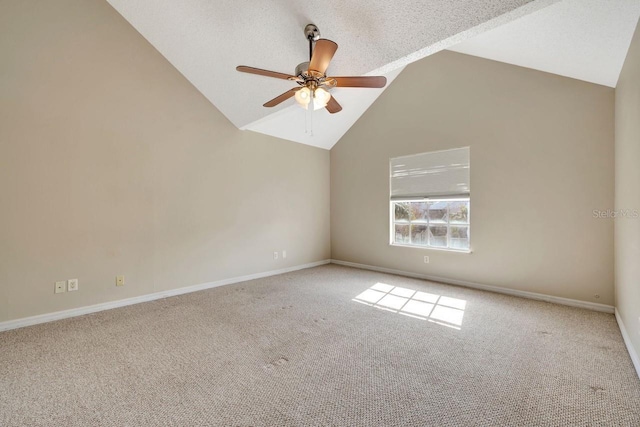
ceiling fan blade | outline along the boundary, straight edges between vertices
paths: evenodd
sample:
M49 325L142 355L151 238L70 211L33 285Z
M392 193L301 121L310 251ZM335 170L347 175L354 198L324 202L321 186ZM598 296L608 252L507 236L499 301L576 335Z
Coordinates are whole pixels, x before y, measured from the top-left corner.
M247 73L276 78L288 80L297 80L297 77L282 73L261 69L252 67L244 66L239 66L235 68L237 71Z
M341 111L342 110L342 106L337 102L333 96L329 99L329 100L325 108L327 109L329 113L334 114Z
M267 107L273 107L278 105L288 99L294 96L296 92L300 90L302 88L294 88L284 93L269 101L262 106Z
M337 83L337 87L352 87L375 88L381 88L385 86L387 81L386 77L382 76L360 76L358 77L331 77L331 79L335 79Z
M315 43L315 47L313 51L311 60L309 64L309 71L316 71L324 74L338 47L336 43L327 39L320 39Z

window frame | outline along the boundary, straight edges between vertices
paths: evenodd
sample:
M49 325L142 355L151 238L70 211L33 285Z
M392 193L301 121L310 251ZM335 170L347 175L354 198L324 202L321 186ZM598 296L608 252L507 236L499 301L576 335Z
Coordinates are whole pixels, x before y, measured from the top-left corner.
M393 246L422 249L444 251L460 253L472 253L471 242L471 197L470 196L434 197L430 198L420 197L402 198L389 200L389 245ZM395 222L395 203L405 203L409 202L427 203L432 202L467 202L469 206L466 223L451 223L449 216L449 207L447 206L447 223L430 223L427 219L427 222L417 222L414 224L425 225L428 227L431 225L447 226L447 247L440 247L428 245L423 245L400 243L395 243L395 225L409 225L409 233L411 237L411 227L412 223L410 217L407 222ZM465 249L452 248L448 247L450 239L452 226L460 226L467 227L467 234L469 243L469 247Z

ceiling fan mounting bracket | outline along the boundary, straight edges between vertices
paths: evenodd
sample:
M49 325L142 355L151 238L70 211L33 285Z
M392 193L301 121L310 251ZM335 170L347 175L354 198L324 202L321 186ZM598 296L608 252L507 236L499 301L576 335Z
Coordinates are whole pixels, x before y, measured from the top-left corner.
M313 24L309 24L305 26L304 31L305 36L307 40L315 42L316 41L320 39L320 32L317 26Z

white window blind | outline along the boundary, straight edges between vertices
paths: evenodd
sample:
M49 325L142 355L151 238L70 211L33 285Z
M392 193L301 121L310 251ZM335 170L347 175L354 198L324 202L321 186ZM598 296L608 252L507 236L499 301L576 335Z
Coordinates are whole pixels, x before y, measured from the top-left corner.
M418 154L390 159L390 170L391 200L422 197L427 198L450 197L464 197L470 195L470 151L469 147Z

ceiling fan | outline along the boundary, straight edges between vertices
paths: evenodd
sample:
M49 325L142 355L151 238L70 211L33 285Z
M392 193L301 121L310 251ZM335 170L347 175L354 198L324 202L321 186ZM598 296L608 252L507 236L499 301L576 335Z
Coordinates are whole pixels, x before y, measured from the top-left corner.
M309 62L303 62L297 66L293 75L245 66L236 67L237 71L264 76L294 81L300 86L288 91L265 103L263 107L274 107L294 96L299 105L306 109L316 110L325 107L329 113L336 113L342 110L341 106L329 92L333 87L381 88L386 85L386 78L382 76L334 77L328 77L325 73L338 47L336 43L327 39L321 39L319 30L314 24L309 24L304 28L304 33L309 43Z

